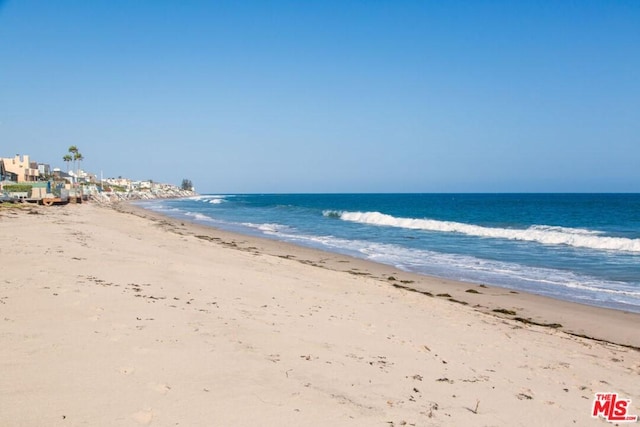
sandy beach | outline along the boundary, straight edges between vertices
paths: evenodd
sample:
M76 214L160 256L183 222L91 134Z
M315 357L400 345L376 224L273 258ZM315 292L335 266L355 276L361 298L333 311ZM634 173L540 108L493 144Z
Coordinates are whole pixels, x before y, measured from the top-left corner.
M113 208L89 204L0 210L0 371L0 426L274 426L279 425L330 426L586 426L607 424L591 416L595 392L614 392L631 401L629 415L640 415L640 315L579 305L506 290L414 275L382 265L278 242L243 236L170 219L124 204Z

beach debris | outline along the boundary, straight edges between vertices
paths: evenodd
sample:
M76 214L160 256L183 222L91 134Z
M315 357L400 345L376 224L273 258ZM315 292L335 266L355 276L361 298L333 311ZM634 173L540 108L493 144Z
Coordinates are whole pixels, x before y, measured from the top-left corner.
M492 310L493 312L502 314L514 316L516 315L516 311L506 309L502 308L500 308Z
M420 290L410 287L402 285L396 283L392 283L392 286L396 288L406 290L408 291L420 293L427 296L433 297L433 294L427 291L424 291Z
M516 317L513 319L519 322L527 324L532 325L547 327L555 329L561 328L563 324L555 323L546 323L534 321L529 318L526 318Z
M355 271L358 269L355 269L347 271L347 273L358 276L371 276L371 273L359 271ZM314 264L316 263L312 263L309 265L318 266L320 265ZM305 263L308 264L310 263Z
M465 292L467 293L480 294L482 293L474 289L468 289Z
M426 412L420 412L425 415L429 418L433 418L434 416L434 411L436 411L439 409L439 405L435 402L430 402L429 406Z
M475 408L472 410L470 411L476 414L478 413L478 409L480 401L481 400L477 400L476 403Z
M479 377L474 377L470 379L463 379L462 382L470 383L483 382L490 380L488 376L481 376Z
M374 366L378 366L380 369L384 371L386 367L394 365L393 364L393 363L387 361L385 356L377 356L377 360L369 361L369 365Z

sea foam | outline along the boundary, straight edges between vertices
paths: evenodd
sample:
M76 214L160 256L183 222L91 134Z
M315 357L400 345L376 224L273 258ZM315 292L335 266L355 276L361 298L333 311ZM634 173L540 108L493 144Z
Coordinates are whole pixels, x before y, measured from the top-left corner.
M591 300L597 295L606 301L618 295L627 297L624 303L628 305L634 301L632 310L637 311L637 304L640 300L640 290L636 287L627 285L621 282L609 281L561 270L539 267L533 267L495 260L484 260L476 257L457 254L447 254L424 250L409 249L393 244L376 243L367 241L343 239L330 236L283 234L282 237L289 241L317 245L325 249L333 250L394 266L403 270L480 283L497 284L504 287L516 289L524 288L529 291L551 296L561 296L565 298Z
M640 239L602 236L603 232L582 229L543 225L534 225L526 229L495 228L456 222L427 219L406 218L396 217L378 212L323 211L323 215L329 217L335 217L345 221L374 225L439 232L457 233L479 237L526 241L539 243L547 245L563 245L600 250L635 252L640 252Z
M206 203L215 204L220 204L226 201L227 196L221 195L201 195L197 196L194 196L188 199L195 201Z

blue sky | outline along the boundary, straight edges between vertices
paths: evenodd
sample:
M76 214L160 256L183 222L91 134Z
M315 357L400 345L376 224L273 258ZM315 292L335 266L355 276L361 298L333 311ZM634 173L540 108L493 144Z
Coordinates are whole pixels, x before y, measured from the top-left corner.
M64 168L62 157L70 145L77 145L85 158L83 167L98 174L177 183L189 177L201 192L640 192L640 3L636 1L349 1L166 1L162 0L66 1L0 0L0 157L29 153L33 159Z

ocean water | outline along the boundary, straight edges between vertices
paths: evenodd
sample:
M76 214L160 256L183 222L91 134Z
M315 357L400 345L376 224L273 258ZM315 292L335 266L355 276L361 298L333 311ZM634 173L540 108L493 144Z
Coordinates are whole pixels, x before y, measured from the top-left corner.
M581 303L640 313L640 194L236 194L232 195L207 195L186 199L160 200L140 202L143 207L169 216L241 233L266 237L353 256L395 266L405 271L528 292Z

